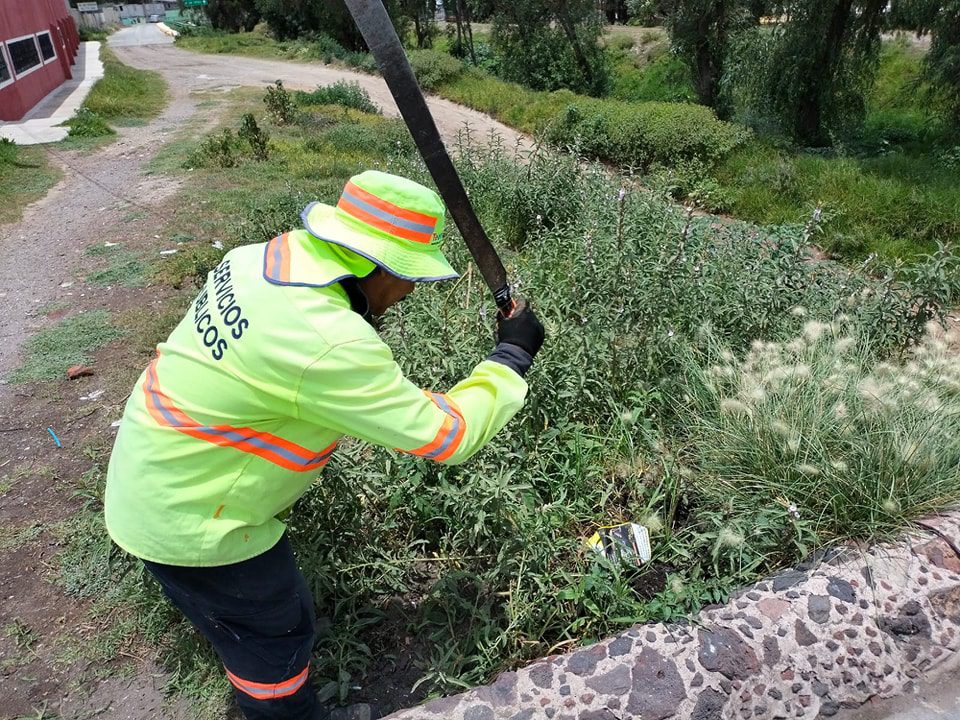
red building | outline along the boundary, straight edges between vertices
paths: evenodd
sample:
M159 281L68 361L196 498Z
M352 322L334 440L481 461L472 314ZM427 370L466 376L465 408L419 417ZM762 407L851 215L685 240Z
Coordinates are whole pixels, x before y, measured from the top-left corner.
M37 102L72 76L70 68L77 53L79 41L76 25L69 14L66 0L0 0L0 121L20 120Z

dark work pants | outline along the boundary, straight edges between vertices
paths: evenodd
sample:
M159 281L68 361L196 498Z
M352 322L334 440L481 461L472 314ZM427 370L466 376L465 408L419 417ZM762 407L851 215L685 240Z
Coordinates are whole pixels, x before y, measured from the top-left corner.
M312 720L319 711L316 696L308 677L308 667L315 636L315 612L311 594L297 566L288 541L285 535L273 548L255 558L230 565L211 567L179 567L144 561L145 568L157 579L166 595L207 639L220 656L234 689L238 704L248 720Z

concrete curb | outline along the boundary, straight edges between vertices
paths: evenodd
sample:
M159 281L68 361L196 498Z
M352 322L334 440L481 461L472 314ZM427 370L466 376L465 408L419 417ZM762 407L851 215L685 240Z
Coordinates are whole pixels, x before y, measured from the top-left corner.
M175 38L179 36L180 33L178 31L174 30L164 23L160 22L156 24L158 29L165 34Z
M0 136L12 140L19 145L31 145L58 142L66 138L70 130L61 124L71 118L89 94L93 87L104 75L104 70L100 56L101 43L94 41L81 42L78 55L73 67L74 77L52 91L42 100L20 121L0 123Z
M503 673L493 684L390 715L390 720L530 720L540 718L563 720L748 720L831 717L845 707L858 707L873 696L890 697L914 691L914 680L951 657L960 647L960 558L939 534L924 531L894 543L870 548L844 547L811 564L766 580L737 594L727 605L704 609L691 624L654 624L637 626L618 636L567 655L548 657L516 672ZM923 523L948 538L960 537L960 512L952 512Z

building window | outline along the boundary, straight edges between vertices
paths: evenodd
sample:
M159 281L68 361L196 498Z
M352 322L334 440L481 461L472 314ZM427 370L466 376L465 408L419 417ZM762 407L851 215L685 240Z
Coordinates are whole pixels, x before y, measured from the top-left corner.
M44 63L50 62L56 58L56 53L52 41L52 39L49 32L43 32L36 35L41 55L43 59Z
M10 67L7 58L6 51L2 43L0 43L0 88L12 83L13 79Z
M32 35L24 38L20 38L8 41L7 45L13 65L14 72L18 78L23 75L42 65L37 45L35 38Z

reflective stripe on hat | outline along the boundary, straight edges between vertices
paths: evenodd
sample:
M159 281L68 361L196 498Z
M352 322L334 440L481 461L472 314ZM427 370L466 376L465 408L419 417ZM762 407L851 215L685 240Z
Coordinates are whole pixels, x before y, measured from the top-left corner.
M257 700L267 700L283 698L295 694L306 682L308 676L309 664L297 675L287 680L277 683L261 683L245 680L225 669L227 677L234 687Z
M420 213L395 205L364 190L352 182L348 182L338 202L337 208L349 215L380 230L395 236L416 242L427 244L432 243L437 223L437 217Z
M288 233L284 233L280 236L273 238L268 244L265 253L265 261L264 274L268 280L285 283L290 282L290 250L287 238Z
M191 418L174 405L170 399L159 388L156 366L158 360L154 360L148 368L144 389L147 408L153 418L161 425L173 428L183 433L219 446L228 446L254 455L289 470L301 472L322 468L326 464L336 447L336 442L318 453L274 435L244 427L236 427L225 425L205 426Z
M424 391L427 395L446 415L444 421L434 439L429 443L419 448L407 452L421 457L439 462L449 459L460 446L466 431L466 424L461 412L454 402L446 395Z

